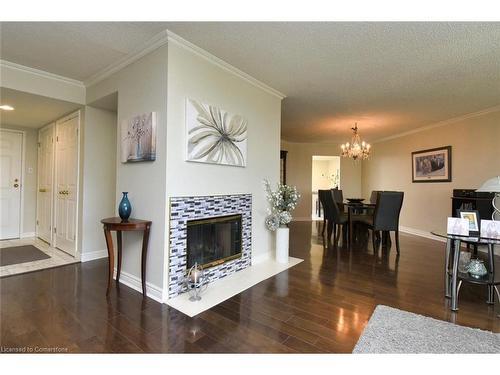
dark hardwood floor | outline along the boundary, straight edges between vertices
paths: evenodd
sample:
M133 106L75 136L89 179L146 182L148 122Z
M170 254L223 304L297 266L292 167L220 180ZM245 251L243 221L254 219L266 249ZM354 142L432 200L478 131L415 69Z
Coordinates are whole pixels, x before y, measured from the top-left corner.
M73 352L254 352L274 353L297 352L351 352L377 304L383 304L467 326L500 332L499 305L493 307L486 305L486 287L464 285L461 290L458 314L451 313L444 295L443 277L444 243L404 234L401 235L401 255L397 258L395 249L379 250L378 255L374 255L368 238L362 238L352 250L341 247L323 247L322 239L317 237L317 223L299 222L291 225L291 255L302 258L304 262L263 282L192 319L173 309L149 299L142 299L141 294L123 285L118 290L114 287L109 299L105 298L107 266L105 259L0 279L0 345L5 348L14 347L46 348L57 347Z

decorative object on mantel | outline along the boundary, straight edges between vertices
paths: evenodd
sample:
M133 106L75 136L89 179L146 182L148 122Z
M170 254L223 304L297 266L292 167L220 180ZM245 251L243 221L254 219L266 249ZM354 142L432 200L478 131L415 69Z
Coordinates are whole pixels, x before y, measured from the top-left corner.
M121 200L119 204L119 210L118 208L120 218L124 221L128 220L130 216L132 211L132 207L128 198L128 192L122 192L123 195Z
M272 231L276 231L276 260L280 263L288 263L289 253L289 230L288 225L292 219L291 211L294 210L300 197L295 186L291 186L278 183L275 191L272 190L268 180L264 180L264 183L268 201L271 205L270 212L265 221L267 228Z
M354 160L358 160L359 159L363 160L368 158L370 154L371 149L371 145L361 140L360 135L359 137L357 123L355 125L352 129L353 131L353 135L351 141L341 145L341 157L348 157Z
M487 192L496 193L492 200L493 211L492 216L492 220L500 220L500 207L495 204L496 200L500 200L500 176L497 176L490 179L483 183L483 184L480 188L475 191L478 192Z
M196 262L189 270L186 277L186 283L188 292L190 296L189 301L194 302L201 300L201 294L206 290L208 286L208 282L205 283L205 276L203 268Z
M247 156L247 120L237 114L231 114L217 107L210 105L201 103L193 99L187 99L186 108L187 148L187 160L198 162L245 167Z
M416 183L423 182L452 182L451 146L436 148L412 152L412 182Z
M130 119L122 121L121 128L121 163L147 161L154 161L156 158L156 111L135 116Z

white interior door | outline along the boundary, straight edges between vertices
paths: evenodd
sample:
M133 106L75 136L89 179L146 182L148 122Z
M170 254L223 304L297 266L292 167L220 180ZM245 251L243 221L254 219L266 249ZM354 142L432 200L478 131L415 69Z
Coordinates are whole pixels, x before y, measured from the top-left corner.
M56 133L55 182L55 225L54 246L74 256L76 253L77 209L78 164L78 138L79 116L77 114L57 122L56 123Z
M49 243L52 243L52 215L53 199L54 155L55 124L51 124L39 130L38 157L38 182L37 205L37 236Z
M1 217L0 228L0 239L20 238L20 219L21 197L22 153L23 134L21 133L2 130L0 133L0 213Z

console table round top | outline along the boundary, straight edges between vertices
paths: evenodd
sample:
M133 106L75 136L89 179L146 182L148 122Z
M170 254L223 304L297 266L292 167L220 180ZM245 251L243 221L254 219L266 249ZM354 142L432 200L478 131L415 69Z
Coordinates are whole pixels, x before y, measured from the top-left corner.
M113 217L100 220L102 221L100 222L106 226L117 228L127 229L131 230L136 229L143 229L148 226L151 225L152 221L132 218L130 218L126 221L124 221L119 217Z

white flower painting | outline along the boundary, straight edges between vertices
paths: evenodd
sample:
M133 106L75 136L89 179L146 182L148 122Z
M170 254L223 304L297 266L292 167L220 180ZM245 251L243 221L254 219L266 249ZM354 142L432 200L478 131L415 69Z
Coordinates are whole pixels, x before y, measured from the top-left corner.
M186 108L187 136L187 160L198 162L219 164L245 167L247 159L247 120L241 116L236 114L231 114L214 106L201 103L193 99L187 99Z
M137 115L130 119L123 121L121 125L121 159L122 163L130 162L149 161L154 161L156 158L156 112L150 112L145 114Z

